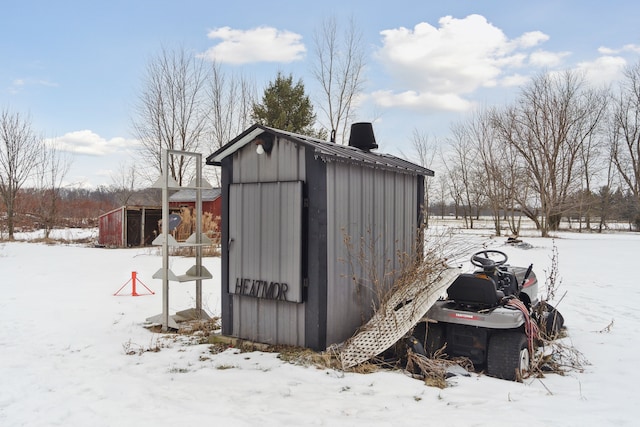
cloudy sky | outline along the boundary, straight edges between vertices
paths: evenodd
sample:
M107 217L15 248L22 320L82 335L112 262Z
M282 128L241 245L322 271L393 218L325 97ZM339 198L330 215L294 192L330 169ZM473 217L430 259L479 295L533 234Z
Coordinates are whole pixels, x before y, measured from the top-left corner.
M66 1L7 0L0 13L0 108L29 114L35 129L73 155L73 165L67 182L92 186L111 183L110 175L126 162L133 163L136 144L132 131L133 108L140 93L146 64L165 46L180 46L208 60L217 60L228 72L238 72L255 80L260 92L280 72L302 79L311 99L321 99L311 75L313 36L326 18L335 17L344 28L352 17L362 33L366 53L365 90L358 108L358 121L373 121L380 150L392 153L407 152L413 130L437 137L447 137L450 125L461 120L477 106L503 105L513 99L530 77L547 70L582 70L594 84L614 84L625 67L640 60L640 32L636 22L640 12L640 3L628 0L610 2L545 0L529 1L468 0L364 1L327 0L320 2L284 1L142 0Z

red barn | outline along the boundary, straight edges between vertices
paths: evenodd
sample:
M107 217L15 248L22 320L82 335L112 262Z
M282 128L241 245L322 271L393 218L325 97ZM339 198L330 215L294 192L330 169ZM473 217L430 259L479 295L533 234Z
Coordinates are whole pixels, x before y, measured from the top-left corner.
M162 208L158 206L129 205L123 206L103 214L98 218L99 232L98 241L99 245L110 247L132 247L149 246L161 231ZM192 234L195 222L195 205L196 191L191 189L182 189L171 195L169 199L169 212L181 215L181 223L172 233L177 241L183 241ZM218 240L221 224L221 188L202 190L203 225L202 230L212 239Z
M211 237L216 238L219 234L221 227L222 195L220 187L211 189L203 189L201 192L203 221L202 230ZM171 211L179 212L182 218L182 224L177 231L179 235L174 237L178 240L184 240L193 232L188 225L192 223L195 218L194 210L196 202L196 190L192 189L182 189L169 196L169 207Z
M103 246L112 247L130 247L149 246L159 233L158 224L162 217L162 207L136 206L121 206L121 207L100 215L98 219L99 229L98 243Z

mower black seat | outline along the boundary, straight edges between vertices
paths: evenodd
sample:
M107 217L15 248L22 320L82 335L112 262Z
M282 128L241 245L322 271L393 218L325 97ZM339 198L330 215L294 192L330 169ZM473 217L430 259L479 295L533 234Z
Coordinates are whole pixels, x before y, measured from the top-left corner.
M505 296L503 292L498 290L493 279L485 274L468 274L460 274L447 290L448 297L457 303L481 307L493 307L499 304L500 300Z

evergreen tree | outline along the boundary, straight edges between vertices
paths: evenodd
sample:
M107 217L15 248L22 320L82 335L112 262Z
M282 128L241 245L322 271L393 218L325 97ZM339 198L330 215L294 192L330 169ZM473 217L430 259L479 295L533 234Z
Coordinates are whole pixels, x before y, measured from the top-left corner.
M282 130L312 136L326 140L326 130L317 131L313 128L316 118L309 96L305 94L304 86L301 79L294 85L291 73L287 78L279 72L276 79L268 85L264 92L261 104L253 104L252 119L260 124Z

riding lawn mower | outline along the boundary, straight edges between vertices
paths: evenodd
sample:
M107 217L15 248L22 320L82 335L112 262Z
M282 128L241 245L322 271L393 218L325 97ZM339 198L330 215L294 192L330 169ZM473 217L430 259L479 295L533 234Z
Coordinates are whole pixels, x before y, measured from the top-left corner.
M538 299L538 282L531 265L527 267L518 267L507 264L508 258L504 252L497 250L482 250L471 255L471 264L477 268L474 272L460 274L447 289L447 297L437 301L415 327L410 339L412 348L428 357L466 357L472 362L476 370L484 370L490 376L510 380L521 380L529 368L540 338L555 338L565 324L562 315L551 305Z

